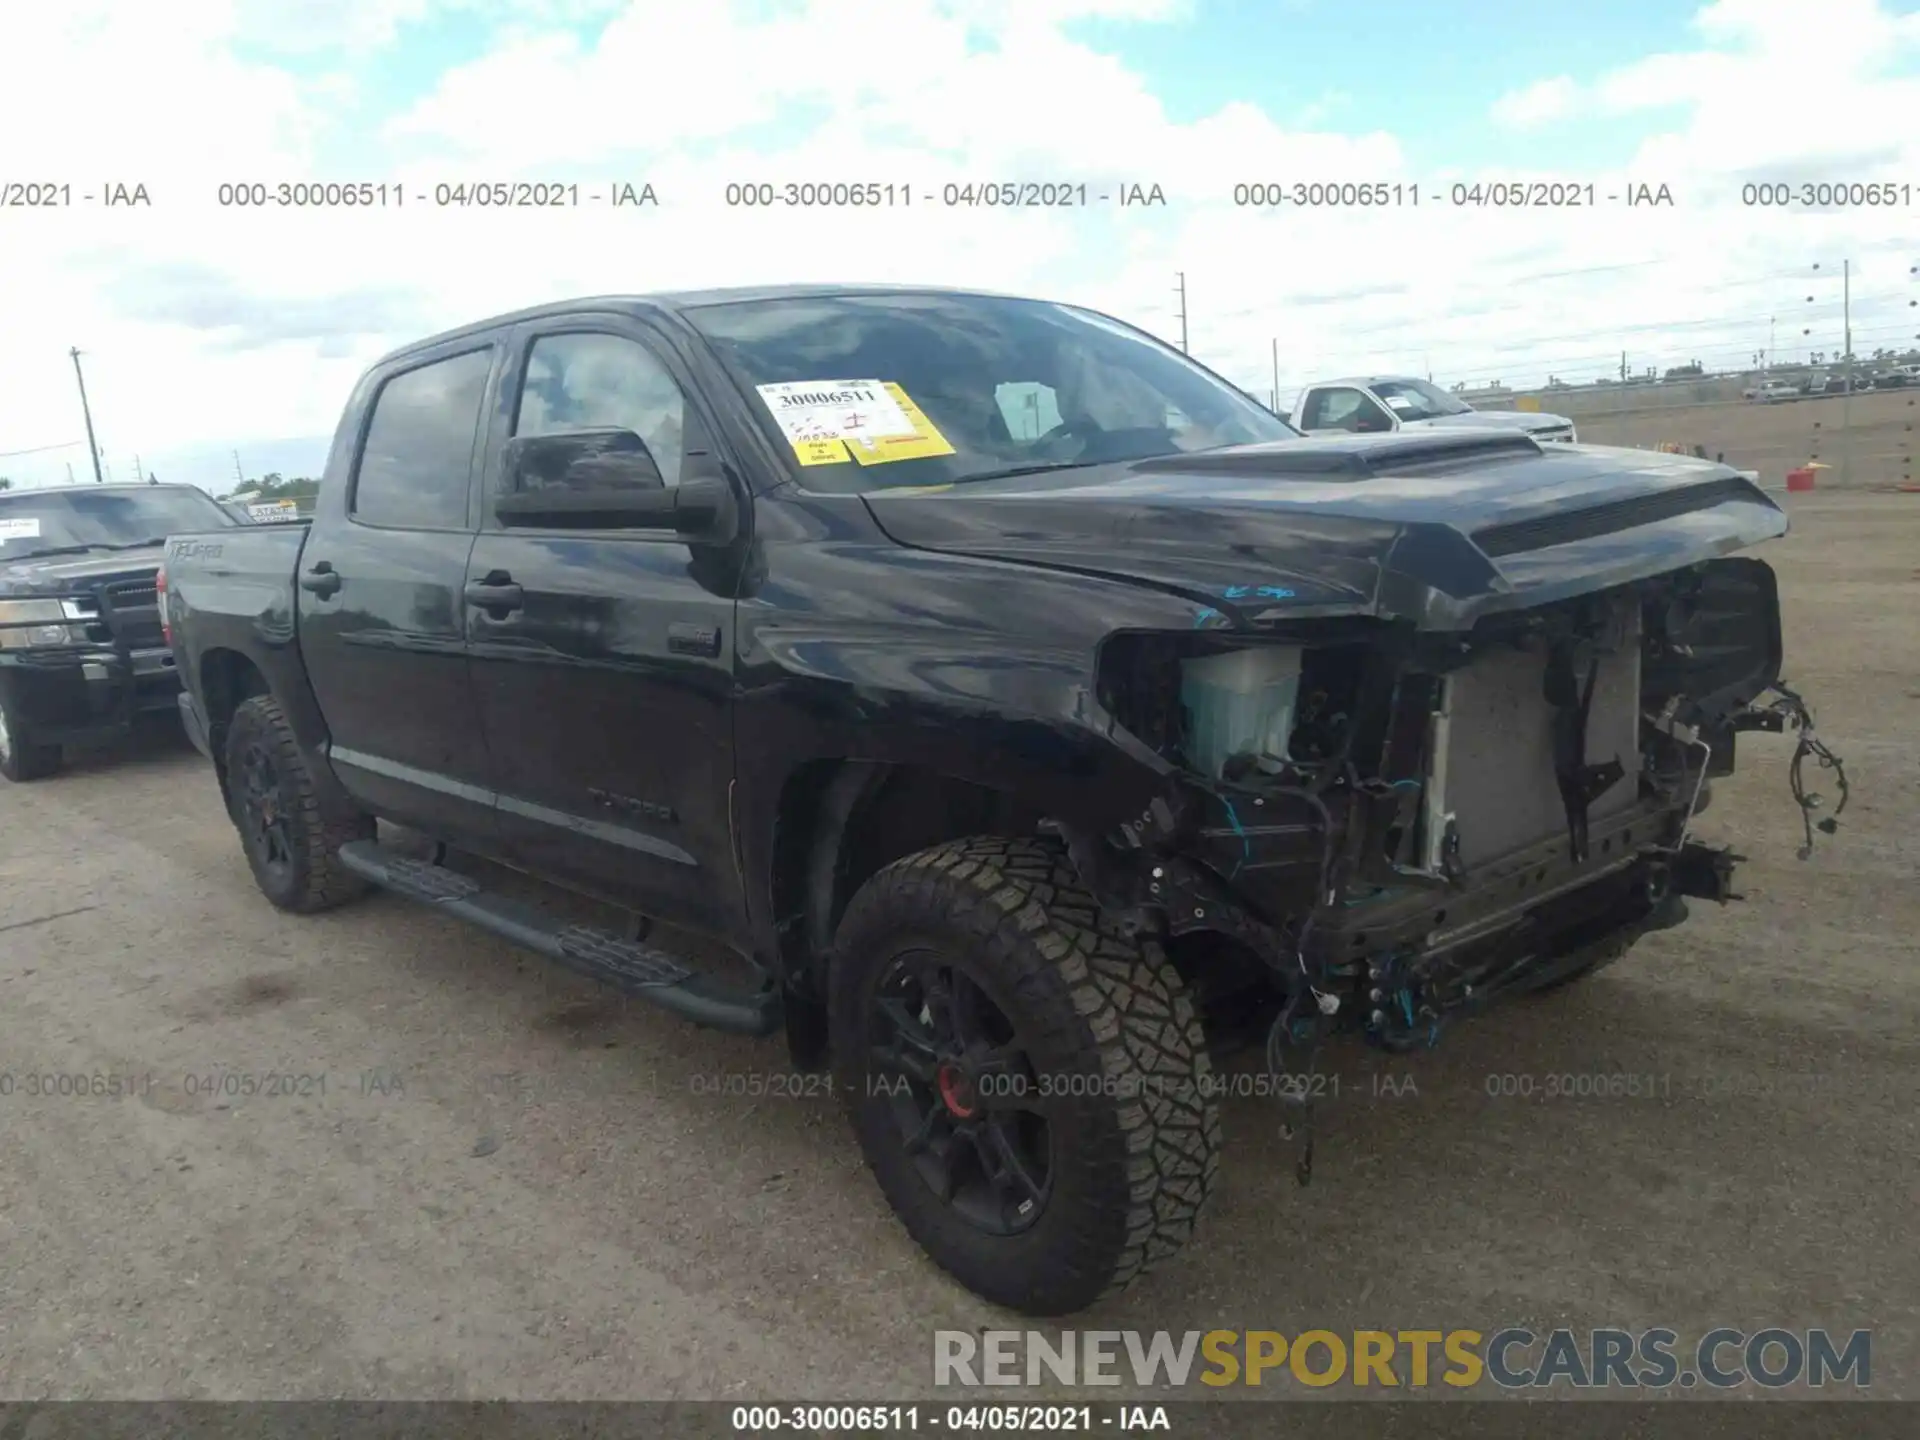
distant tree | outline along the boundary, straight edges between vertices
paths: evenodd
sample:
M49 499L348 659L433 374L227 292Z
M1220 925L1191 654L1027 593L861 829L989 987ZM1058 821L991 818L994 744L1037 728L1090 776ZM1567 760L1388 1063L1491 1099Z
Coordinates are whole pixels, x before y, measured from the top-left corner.
M6 477L0 476L0 492L12 489L12 481Z

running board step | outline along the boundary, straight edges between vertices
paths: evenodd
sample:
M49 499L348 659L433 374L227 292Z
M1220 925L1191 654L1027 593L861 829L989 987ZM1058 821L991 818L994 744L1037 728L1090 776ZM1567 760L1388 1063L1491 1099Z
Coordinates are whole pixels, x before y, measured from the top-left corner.
M768 1036L780 1028L782 1017L777 993L771 989L754 992L721 985L682 964L667 952L593 927L564 922L537 908L487 890L475 880L446 867L403 855L375 841L352 841L340 847L339 860L345 868L381 888L434 907L623 992L657 1004L703 1026L753 1036Z

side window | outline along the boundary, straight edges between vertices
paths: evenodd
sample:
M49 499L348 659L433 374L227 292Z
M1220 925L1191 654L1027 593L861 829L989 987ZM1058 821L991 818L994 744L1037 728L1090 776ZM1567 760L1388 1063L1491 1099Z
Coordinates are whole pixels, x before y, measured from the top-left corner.
M399 528L458 529L466 528L472 451L492 365L492 349L481 349L393 375L379 390L356 472L352 496L352 516L363 523Z
M1307 428L1326 429L1342 429L1355 432L1378 432L1392 429L1392 421L1385 411L1369 397L1357 389L1342 387L1317 392L1311 400L1305 417Z
M667 487L678 485L684 457L685 396L657 358L635 340L603 333L573 333L537 338L528 358L514 432L515 436L535 436L584 430L623 429L636 433L647 447Z

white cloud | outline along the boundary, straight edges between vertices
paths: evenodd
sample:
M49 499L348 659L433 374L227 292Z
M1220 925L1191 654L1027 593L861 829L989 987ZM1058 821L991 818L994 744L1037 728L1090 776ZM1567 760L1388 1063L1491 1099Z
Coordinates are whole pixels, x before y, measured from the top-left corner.
M1566 118L1576 110L1582 97L1579 85L1569 76L1563 75L1538 81L1502 96L1494 103L1491 114L1498 123L1516 128L1531 128Z
M1227 95L1200 119L1174 120L1144 78L1063 28L1085 16L1179 25L1186 0L712 0L704 6L588 0L394 0L337 8L306 0L211 0L177 8L75 0L21 10L9 35L0 134L30 138L31 159L1 165L0 180L146 181L151 209L14 212L0 285L0 452L72 439L81 432L67 347L83 348L102 442L123 474L136 453L327 432L356 371L384 348L442 326L569 294L792 280L928 281L1041 293L1092 304L1176 337L1175 271L1186 272L1194 353L1262 392L1278 335L1285 391L1324 369L1427 368L1444 379L1586 378L1612 370L1624 344L1637 364L1745 356L1776 317L1782 346L1837 328L1836 306L1789 278L1847 254L1861 263L1856 305L1900 307L1920 289L1905 273L1920 204L1822 215L1741 207L1741 182L1759 179L1920 179L1915 25L1859 0L1803 5L1724 0L1697 16L1698 47L1600 74L1550 76L1478 104L1509 124L1604 124L1621 115L1653 133L1611 172L1569 175L1543 141L1538 175L1593 183L1598 206L1560 212L1433 204L1474 173L1423 174L1419 208L1257 211L1232 203L1239 182L1411 181L1405 136L1334 124L1308 95L1273 113ZM517 178L652 182L660 209L462 210L417 203L436 183ZM1162 186L1166 209L998 211L925 204L946 185L1002 179ZM502 27L485 55L446 71L400 113L366 79L438 14ZM221 182L332 177L404 183L402 208L354 212L240 210L216 203ZM729 207L727 180L907 180L917 198L907 209L802 213ZM1667 183L1681 202L1672 212L1605 203L1629 182ZM58 478L67 455L0 462L14 476Z

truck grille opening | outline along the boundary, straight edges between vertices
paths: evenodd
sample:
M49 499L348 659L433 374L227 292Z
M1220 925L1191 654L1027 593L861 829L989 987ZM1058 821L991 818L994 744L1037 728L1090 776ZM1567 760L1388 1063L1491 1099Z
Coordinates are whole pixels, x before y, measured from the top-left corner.
M1528 636L1514 644L1490 650L1448 678L1435 735L1429 832L1441 817L1450 816L1457 832L1460 861L1468 867L1567 832L1567 814L1557 780L1553 739L1555 713L1545 688L1549 644L1540 636ZM1586 761L1592 765L1618 759L1625 776L1590 803L1588 817L1593 823L1630 809L1638 801L1641 641L1638 608L1623 608L1609 644L1597 655L1598 667L1586 732Z
M159 616L157 584L153 577L138 577L103 583L87 591L70 596L62 602L64 612L82 632L87 643L101 645L120 645L129 650L150 649L166 644Z

